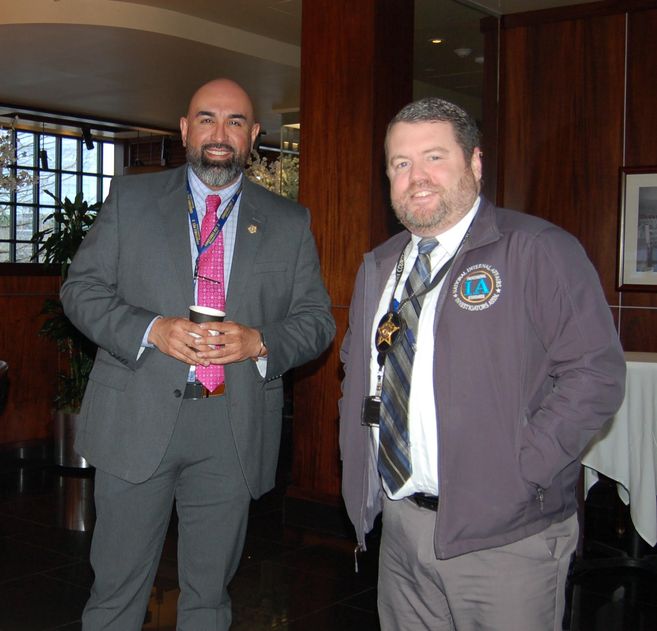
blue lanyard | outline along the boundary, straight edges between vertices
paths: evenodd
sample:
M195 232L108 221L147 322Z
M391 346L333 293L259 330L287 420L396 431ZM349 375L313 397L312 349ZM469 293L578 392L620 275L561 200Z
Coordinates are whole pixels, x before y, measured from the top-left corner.
M230 215L242 191L242 183L227 205L210 233L203 244L201 244L201 235L200 226L194 200L188 180L187 184L188 212L195 241L198 251L197 261L196 266L198 266L198 260L203 253L209 249L216 239Z

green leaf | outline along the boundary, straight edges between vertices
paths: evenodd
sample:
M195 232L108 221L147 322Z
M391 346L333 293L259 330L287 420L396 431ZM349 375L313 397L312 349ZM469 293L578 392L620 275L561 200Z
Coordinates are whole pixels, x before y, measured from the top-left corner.
M95 345L79 331L75 327L66 316L59 300L48 299L44 303L41 314L47 317L40 329L39 335L54 342L63 357L61 363L65 368L58 376L58 389L54 403L60 408L75 412L79 409L93 363L96 350ZM55 227L36 232L32 241L40 244L35 256L41 256L46 263L60 266L62 282L66 279L68 268L79 247L95 219L102 203L88 204L84 199L82 192L77 193L73 202L68 198L61 200L48 190L44 191L55 200L55 210L46 220L54 219Z

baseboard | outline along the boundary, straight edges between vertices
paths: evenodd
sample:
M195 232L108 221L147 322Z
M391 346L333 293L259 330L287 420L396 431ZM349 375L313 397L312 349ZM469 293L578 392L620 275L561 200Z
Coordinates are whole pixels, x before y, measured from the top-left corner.
M53 442L51 438L38 439L11 443L0 444L0 465L10 465L18 462L52 464L54 459L54 453Z

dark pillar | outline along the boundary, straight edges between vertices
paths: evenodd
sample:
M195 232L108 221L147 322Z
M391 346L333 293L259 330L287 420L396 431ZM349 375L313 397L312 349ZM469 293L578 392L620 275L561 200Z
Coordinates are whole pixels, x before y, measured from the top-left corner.
M341 476L338 443L338 401L340 394L341 371L338 350L348 324L348 308L356 272L364 252L381 242L396 230L388 200L384 164L383 141L388 121L412 96L413 0L303 0L302 21L300 201L311 209L313 231L317 239L324 277L331 295L338 332L334 344L320 361L297 372L294 387L293 459L292 484L288 490L287 517L294 522L299 501L314 503L326 528L326 506L339 506Z

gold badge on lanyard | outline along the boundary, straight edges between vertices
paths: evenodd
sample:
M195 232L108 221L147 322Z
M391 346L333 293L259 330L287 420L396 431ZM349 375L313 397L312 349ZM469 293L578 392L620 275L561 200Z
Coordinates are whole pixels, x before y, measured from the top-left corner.
M375 346L377 351L384 354L390 351L395 345L403 334L406 327L404 320L398 312L390 311L383 316L378 325Z

